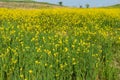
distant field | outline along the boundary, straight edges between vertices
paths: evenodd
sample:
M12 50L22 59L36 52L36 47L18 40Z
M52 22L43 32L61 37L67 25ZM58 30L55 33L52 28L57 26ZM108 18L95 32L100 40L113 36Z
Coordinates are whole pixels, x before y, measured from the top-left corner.
M52 4L44 2L36 2L30 1L32 2L25 1L27 2L23 1L7 1L9 2L4 1L0 1L0 7L3 8L17 8L30 9L35 9L48 8L58 8L63 7L55 4Z
M104 7L102 8L120 8L120 4L115 4L117 5L113 5Z

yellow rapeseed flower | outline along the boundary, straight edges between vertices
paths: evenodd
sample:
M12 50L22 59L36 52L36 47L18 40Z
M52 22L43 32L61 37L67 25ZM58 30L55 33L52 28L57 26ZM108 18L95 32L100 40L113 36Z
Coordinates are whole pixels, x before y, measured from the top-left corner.
M32 74L34 72L31 70L29 70L29 73Z

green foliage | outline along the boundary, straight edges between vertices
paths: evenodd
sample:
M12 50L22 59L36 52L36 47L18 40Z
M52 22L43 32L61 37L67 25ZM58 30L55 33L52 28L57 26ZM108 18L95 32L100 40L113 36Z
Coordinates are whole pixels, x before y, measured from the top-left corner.
M3 1L35 1L33 0L0 0Z
M80 7L81 8L83 8L81 4Z
M28 8L32 9L30 8L37 9L40 8L38 9L43 8L51 8L55 7L53 8L58 7L62 7L58 5L45 2L41 2L31 1L3 1L0 3L1 7L0 5L1 9L2 7L5 8L19 8L30 9Z
M85 5L87 9L88 8L91 6L88 4Z
M104 7L102 8L120 8L120 4L115 4L117 5L113 5Z
M59 2L59 5L62 6L63 4L63 2Z
M115 67L112 66L112 62L114 53L118 49L120 42L120 25L119 27L120 19L120 12L118 8L117 10L111 9L108 10L104 9L63 9L50 9L32 10L10 9L0 9L0 36L0 79L3 80L57 80L118 80Z
M111 8L120 8L120 4L115 4L117 5L109 6L107 7Z

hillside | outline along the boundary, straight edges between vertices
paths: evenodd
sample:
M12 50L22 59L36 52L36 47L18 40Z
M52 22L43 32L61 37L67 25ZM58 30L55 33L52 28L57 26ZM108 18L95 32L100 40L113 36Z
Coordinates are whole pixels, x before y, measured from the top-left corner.
M30 9L35 9L48 8L60 8L65 7L67 6L62 6L55 4L53 4L45 2L41 2L29 1L0 1L0 8L17 8ZM116 5L107 6L97 7L100 8L120 8L120 4L116 4Z
M62 7L64 6L60 6L58 5L45 2L41 2L29 1L31 2L25 1L27 2L23 1L7 1L9 2L4 1L0 1L0 8L22 8L33 9L46 8L51 8Z
M120 4L114 4L116 5L106 6L102 8L120 8Z
M116 4L116 5L109 6L107 7L116 8L120 8L120 4Z

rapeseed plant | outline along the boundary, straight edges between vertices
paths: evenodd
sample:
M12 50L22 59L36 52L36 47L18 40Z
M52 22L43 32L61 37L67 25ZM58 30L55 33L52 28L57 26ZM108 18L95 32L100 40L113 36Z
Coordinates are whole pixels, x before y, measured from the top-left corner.
M120 43L120 35L119 31L120 31L119 25L120 21L120 9L67 9L69 8L57 9L26 10L18 9L12 9L0 8L0 64L0 79L3 80L71 80L74 76L78 80L118 80L116 74L114 67L111 67L114 53L113 49L114 44L119 45Z

